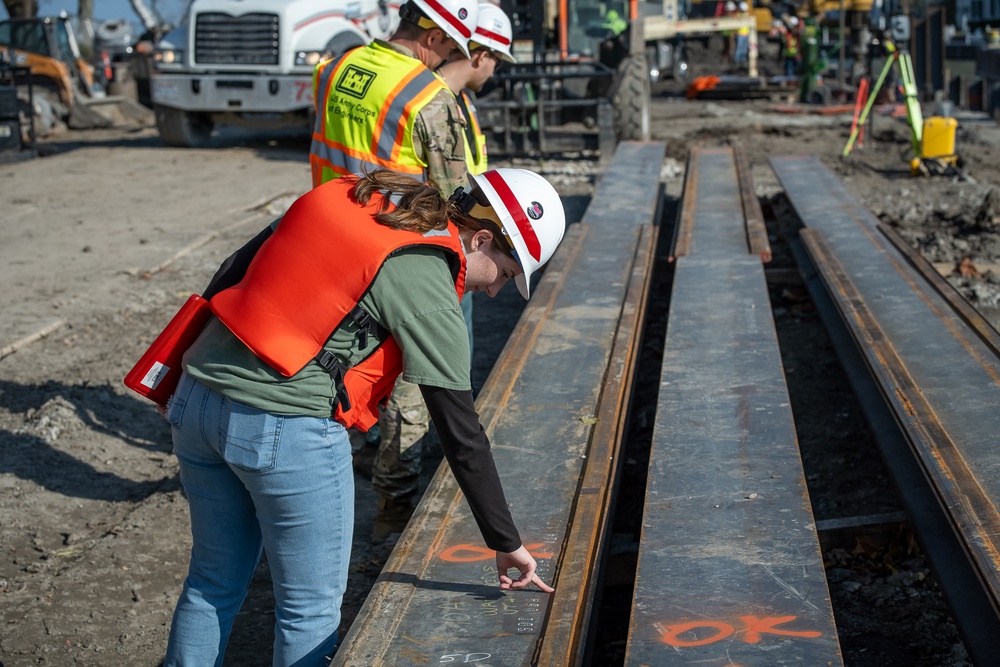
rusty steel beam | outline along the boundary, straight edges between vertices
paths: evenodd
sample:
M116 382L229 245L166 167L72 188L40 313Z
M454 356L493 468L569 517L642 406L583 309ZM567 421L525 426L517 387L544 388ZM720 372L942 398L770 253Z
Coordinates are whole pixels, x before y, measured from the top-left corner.
M675 235L673 240L670 261L690 253L694 221L694 213L697 197L698 169L701 147L696 145L689 150L686 166L682 203L678 213L678 219L675 229Z
M936 462L926 470L934 479L936 491L960 521L956 527L965 528L967 541L977 563L985 566L981 575L985 584L995 591L1000 573L1000 518L993 500L987 497L947 431L942 424L857 289L818 230L802 229L800 236L851 329L856 336L873 372L878 375L886 397L894 405L897 416L914 445L921 453L921 460Z
M893 229L887 225L880 223L877 227L909 261L912 266L931 284L959 315L995 353L1000 357L1000 333L939 273L929 261L913 248Z
M878 230L878 220L846 192L836 176L812 156L771 157L771 163L805 229L801 234L830 296L909 447L881 446L891 472L910 481L900 483L900 492L954 614L967 649L977 664L990 664L1000 650L1000 455L996 444L1000 426L1000 357L950 304ZM915 466L924 474L923 484L915 483L906 471ZM919 493L932 494L938 503L924 501Z
M691 157L697 176L685 185L684 206L689 223L687 254L676 259L646 494L633 605L625 663L629 667L652 665L843 665L819 544L809 501L759 247L749 253L744 214L749 181L740 177L730 149L703 149Z
M597 570L577 571L582 562L589 568L601 564L611 484L616 470L620 434L630 387L654 239L653 218L660 192L659 175L665 148L664 144L629 142L621 144L581 223L568 229L567 238L547 268L477 401L522 539L539 562L539 574L557 588L551 597L537 590L499 592L492 552L482 547L478 528L446 464L440 468L336 655L333 665L418 665L473 661L492 664L570 664L580 656Z
M746 159L745 153L741 149L735 148L734 155L746 229L747 241L751 254L759 255L763 263L768 263L773 259L760 202L755 193L753 186L750 166Z
M640 337L652 274L653 255L656 247L657 227L641 226L628 290L617 329L608 372L603 385L590 451L587 456L576 504L569 525L569 532L559 565L559 592L553 597L545 633L542 637L534 665L578 665L582 662L588 628L591 623L598 579L595 575L601 567L602 548L594 542L606 536L614 495L614 484L608 482L615 478L619 463L619 455L625 433L627 412L633 381Z
M748 253L758 255L765 263L771 260L771 251L759 202L754 192L749 166L737 149L696 146L689 151L683 197L671 256L671 260L717 247L719 252ZM720 238L727 241L727 245L719 245ZM707 245L699 249L699 242Z

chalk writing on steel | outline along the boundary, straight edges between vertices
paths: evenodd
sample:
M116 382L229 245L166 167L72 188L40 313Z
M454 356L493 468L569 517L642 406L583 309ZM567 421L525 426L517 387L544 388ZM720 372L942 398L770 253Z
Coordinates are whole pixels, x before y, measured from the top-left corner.
M469 544L459 544L448 548L439 555L441 559L448 562L473 562L494 559L496 555L495 551L481 546ZM545 553L537 551L545 546L543 543L525 545L525 548L531 553L533 557L543 559L552 558L553 554L549 553Z
M500 599L492 600L482 600L477 602L457 601L438 603L437 608L442 610L441 617L446 620L458 623L466 623L472 621L474 617L494 617L515 615L534 612L538 607L537 602L527 601L516 596L507 596Z
M463 654L459 653L457 654L450 654L442 655L438 662L443 663L455 663L459 664L464 663L470 663L479 662L490 658L492 654L486 653L473 653Z
M794 637L813 638L821 636L820 631L794 630L776 627L795 620L797 616L764 617L750 616L739 617L743 627L739 629L729 622L712 620L701 620L672 624L657 624L657 629L660 633L661 641L673 647L686 647L701 646L724 640L737 633L741 634L742 641L753 644L760 642L764 634Z

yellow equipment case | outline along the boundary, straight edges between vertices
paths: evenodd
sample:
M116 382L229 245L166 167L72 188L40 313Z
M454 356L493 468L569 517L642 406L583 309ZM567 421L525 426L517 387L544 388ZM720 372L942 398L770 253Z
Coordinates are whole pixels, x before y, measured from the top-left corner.
M923 124L921 155L922 159L939 159L954 165L957 160L955 141L957 126L957 120L949 117L934 116L926 119Z

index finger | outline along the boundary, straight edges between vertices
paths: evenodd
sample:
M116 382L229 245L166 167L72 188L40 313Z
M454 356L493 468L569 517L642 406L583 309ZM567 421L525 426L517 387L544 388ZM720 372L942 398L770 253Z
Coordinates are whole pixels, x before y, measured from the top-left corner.
M531 583L534 583L538 588L544 592L549 593L553 593L555 589L544 582L537 574L533 574L531 579Z

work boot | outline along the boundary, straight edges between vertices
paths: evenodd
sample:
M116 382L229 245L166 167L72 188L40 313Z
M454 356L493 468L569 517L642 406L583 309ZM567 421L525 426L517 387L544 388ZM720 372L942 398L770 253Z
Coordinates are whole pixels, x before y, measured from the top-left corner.
M372 536L372 543L379 544L389 541L395 541L403 531L415 508L410 497L396 498L380 495L377 502L377 510L374 522Z

